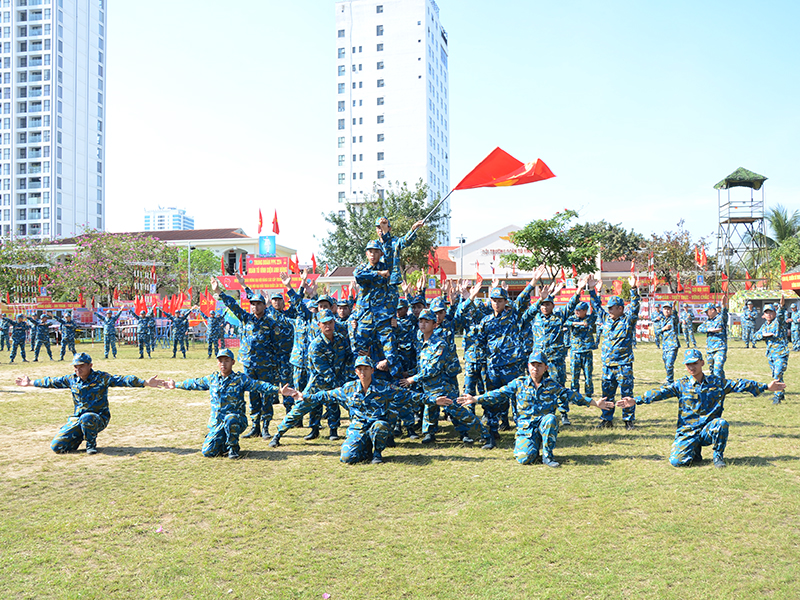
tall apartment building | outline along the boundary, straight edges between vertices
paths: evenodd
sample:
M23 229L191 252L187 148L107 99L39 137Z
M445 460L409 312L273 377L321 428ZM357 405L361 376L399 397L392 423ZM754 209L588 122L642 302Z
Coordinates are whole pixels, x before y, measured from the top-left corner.
M407 182L412 189L420 178L429 185L431 202L445 196L449 190L449 137L448 40L439 18L439 8L433 0L336 0L337 91L336 95L337 133L336 158L338 167L336 194L340 212L346 202L361 202L371 193L383 194L391 181ZM450 219L444 223L440 244L450 244ZM449 200L443 207L449 214Z
M169 230L194 230L194 218L186 215L186 210L173 207L158 207L158 209L149 210L145 210L144 225L144 231Z
M0 228L3 236L48 239L71 236L81 232L84 227L104 229L105 221L104 165L105 105L106 0L0 0L0 90L2 110L0 138Z

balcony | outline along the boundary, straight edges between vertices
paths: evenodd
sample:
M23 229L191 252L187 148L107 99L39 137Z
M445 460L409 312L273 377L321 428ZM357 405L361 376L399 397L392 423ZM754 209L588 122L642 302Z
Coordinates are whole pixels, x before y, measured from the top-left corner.
M41 97L42 93L41 89L32 89L28 95L31 97ZM20 98L25 97L24 95L20 94L19 96Z
M42 139L42 138L41 134L32 134L28 136L28 139L27 143L41 143ZM26 142L21 142L24 143Z
M40 74L31 74L28 80L31 82L38 82L42 81L42 75Z
M42 185L40 182L31 182L28 184L28 188L31 189L41 189Z
M30 174L41 174L42 170L41 167L31 166L28 170L29 175Z
M28 66L31 67L38 67L43 65L43 61L41 57L39 58L33 58L28 61Z

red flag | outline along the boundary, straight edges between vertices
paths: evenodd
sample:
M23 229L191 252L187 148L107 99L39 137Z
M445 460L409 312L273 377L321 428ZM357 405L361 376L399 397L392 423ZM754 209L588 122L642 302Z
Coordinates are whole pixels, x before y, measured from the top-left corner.
M274 217L272 222L273 228L273 233L275 234L279 234L280 232L278 220L277 216L277 212L275 209Z
M356 289L354 288L350 288L350 296L355 299L357 295Z
M338 290L334 292L331 295L332 298L338 301L339 297L338 296L339 293Z
M311 259L312 263L312 272L315 273L316 273L317 269L317 261L316 263L315 255L312 253Z
M343 285L341 289L342 297L343 298L345 299L349 297L350 290L348 285Z
M476 285L481 286L482 286L483 278L479 271L478 273L477 271L476 278Z
M704 246L701 250L701 257L700 255L701 262L701 266L704 267L706 266L708 261L705 248Z
M169 296L165 296L162 301L162 305L161 307L163 312L167 313L171 312L170 311L171 302Z
M258 234L261 234L263 227L263 219L261 210L259 207L258 218Z
M329 272L329 267L327 263L326 262L324 276L327 277Z
M525 164L510 155L498 147L493 151L455 186L454 190L484 187L513 186L539 181L555 177L555 176L541 159Z
M207 298L205 299L209 299L212 297L208 295L210 294L209 293L208 286L206 286L205 289L204 296Z
M746 274L746 281L745 286L746 290L750 290L753 286L753 282L751 281L751 277L748 270L746 268L745 276Z
M78 301L82 308L85 305L84 297L82 291L79 292L79 297Z
M41 288L41 284L42 278L40 273L38 276L38 278L37 287Z
M695 263L699 266L701 266L701 261L699 249L696 245L695 248Z
M620 295L622 292L622 282L619 280L614 280L612 283L612 288L615 295Z
M572 276L573 278L577 278L578 276L577 270L575 265L573 263L572 268Z
M115 302L119 300L119 294L118 289L115 288L113 294L113 299Z
M442 284L443 283L447 280L447 276L443 268L441 266L439 269L439 273Z
M225 259L225 255L221 256L221 273L223 276L226 275L226 270Z
M189 287L187 291L187 294L190 305L191 304L193 296L193 287Z
M11 293L7 291L6 302L7 304L11 304L10 294Z
M781 271L781 275L785 274L787 267L785 260L783 256L781 256L780 261Z
M151 268L151 276L153 283L157 283L157 279L156 268L154 264Z
M721 277L722 279L721 288L723 292L727 293L728 291L728 278L726 274L722 273Z
M427 260L428 266L434 272L438 271L439 267L439 262L437 256L430 249L429 251Z
M679 271L677 274L677 291L679 292L683 292L684 290L683 285L682 287L680 273Z
M631 261L631 265L630 272L632 275L635 275L635 270L636 272L635 265L635 261Z
M560 271L559 277L559 281L563 283L567 282L566 281L566 277L564 269L563 270L563 266Z

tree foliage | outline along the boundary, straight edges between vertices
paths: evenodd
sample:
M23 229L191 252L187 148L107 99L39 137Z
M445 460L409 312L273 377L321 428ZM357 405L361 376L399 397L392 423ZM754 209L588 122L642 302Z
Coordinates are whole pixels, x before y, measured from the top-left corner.
M321 242L321 257L318 263L327 263L331 266L355 266L364 262L365 248L369 241L377 238L375 230L375 220L381 216L387 216L392 226L393 236L400 237L410 230L413 223L424 218L433 207L428 201L428 188L420 179L414 190L409 190L406 184L389 185L382 199L377 193L373 193L366 202L359 204L348 203L343 205L344 215L340 216L338 212L332 212L325 216L325 220L334 227ZM426 265L428 252L435 247L439 229L446 215L440 206L426 223L425 227L418 230L415 242L402 253L403 266L421 268Z
M781 205L777 205L766 212L766 217L773 235L769 238L770 246L775 247L779 246L786 241L800 233L800 211L796 210L790 215L785 207Z
M8 295L13 303L23 298L28 298L38 295L38 280L41 275L45 284L50 274L51 261L40 242L33 240L22 238L13 240L3 240L0 244L0 288L4 302Z
M532 221L520 230L510 234L511 241L518 247L528 249L532 255L502 254L500 263L502 267L515 263L520 270L531 271L541 265L545 266L551 279L561 267L570 272L573 264L579 274L596 272L596 262L599 246L592 237L586 237L584 229L580 226L569 226L570 222L579 215L571 209L556 213L552 218Z
M210 285L215 276L219 274L220 268L220 258L209 249L192 248L190 256L188 247L178 247L177 258L177 263L174 268L177 272L176 288L175 292L185 290L191 286L195 291ZM173 293L173 290L164 290L169 293Z
M705 240L701 237L697 242L693 241L689 232L681 227L676 231L666 231L660 235L652 233L650 239L645 242L640 251L634 254L633 258L640 273L647 271L650 257L652 253L657 278L663 280L669 285L670 291L677 292L677 272L685 274L699 270L695 260L695 247L705 247ZM713 271L713 264L707 265L709 271ZM714 260L710 256L708 260Z
M588 239L592 239L600 246L600 250L603 260L631 260L641 248L645 241L645 237L632 229L628 231L619 224L613 225L604 220L597 222L580 224L575 226L577 233Z

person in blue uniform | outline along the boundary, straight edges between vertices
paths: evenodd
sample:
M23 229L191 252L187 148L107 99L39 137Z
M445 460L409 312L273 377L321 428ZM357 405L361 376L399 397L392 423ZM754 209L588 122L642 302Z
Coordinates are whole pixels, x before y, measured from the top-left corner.
M696 348L697 346L693 326L693 315L689 304L684 303L683 308L680 314L680 321L687 347L691 346Z
M115 359L117 354L116 339L116 324L123 311L117 311L112 314L109 308L103 313L96 311L96 314L102 325L104 340L104 358L108 359L110 351Z
M756 343L753 337L755 330L755 324L758 317L758 311L755 309L752 301L748 300L741 316L742 338L746 348L749 348L751 344L754 349L756 348Z
M772 372L773 380L783 382L783 377L788 367L789 347L786 331L785 318L785 297L782 296L778 306L770 304L765 305L763 314L765 321L760 328L754 335L753 340L763 340L766 345L766 356ZM775 391L773 404L780 404L785 398L784 391Z
M674 382L674 367L680 345L678 334L679 322L677 311L673 309L673 305L669 303L664 303L661 308L661 318L658 322L657 327L660 332L661 341L662 357L666 373L666 384L670 384Z
M570 316L567 321L570 330L571 366L572 382L570 388L574 391L580 393L580 378L583 373L585 396L590 398L594 396L593 374L593 350L597 348L594 334L597 318L595 313L588 313L589 304L582 301L576 306L574 315Z
M28 362L26 358L26 351L25 344L27 333L30 327L25 321L25 316L21 314L16 316L16 320L11 320L4 316L2 317L3 321L8 323L12 329L11 337L12 339L12 345L10 357L10 363L13 363L19 350L23 362Z
M700 324L697 331L707 333L707 357L710 371L715 375L724 379L724 366L727 359L728 317L728 298L726 294L723 297L722 310L718 310L717 304L707 302L705 309L708 320Z
M223 333L224 315L222 310L218 315L217 310L211 310L207 316L207 334L208 358L216 356L223 347L224 343Z
M151 356L150 320L155 318L149 316L147 312L143 310L138 315L131 309L130 314L137 322L137 339L140 359L144 359L144 352L146 351L150 359Z
M653 315L651 320L653 327L656 346L657 350L661 348L662 334L661 322L663 318L660 306L656 303L654 307Z
M34 362L38 362L40 351L43 345L44 346L51 361L53 360L52 352L50 346L50 317L48 313L43 313L38 319L29 317L28 318L32 325L32 337L35 338L35 349Z
M2 319L0 322L0 351L5 349L9 351L11 350L10 329L13 323L13 320L7 318L2 314Z
M607 309L603 307L595 288L596 282L592 276L588 283L593 311L600 322L602 341L601 352L602 370L601 395L612 403L618 387L622 396L632 396L634 384L633 362L635 357L633 351L637 321L641 304L636 276L632 275L629 279L631 298L627 311L621 297L615 295L608 298ZM633 429L635 425L635 405L623 408L622 418L626 429ZM603 410L598 428L613 427L614 407Z
M670 398L678 398L678 418L676 435L669 460L671 465L677 467L695 465L702 460L701 447L711 445L713 449L713 465L718 468L725 468L724 453L728 439L729 423L722 417L726 395L733 393L749 393L756 396L767 390L781 393L786 385L778 380L767 384L744 379L732 380L712 374L704 375L703 370L704 360L700 351L696 349L686 349L684 361L689 375L657 390L651 390L640 396L622 398L616 405L624 409L637 405L646 404Z
M467 394L458 397L458 403L464 406L480 402L483 406L512 402L517 404L517 428L514 455L520 464L532 464L537 461L541 449L541 460L544 465L555 468L561 466L553 457L559 427L556 417L556 410L562 405L565 398L571 403L605 409L612 403L603 400L595 401L563 387L548 375L547 357L543 351L535 350L528 358L528 375L517 378L500 388L483 394L477 397Z
M790 327L791 342L792 346L792 351L800 351L800 310L798 310L798 303L793 303L786 317L786 320Z
M172 358L176 358L177 353L179 346L183 357L186 358L186 338L189 327L189 322L190 312L186 310L178 309L174 316L164 312L164 317L170 321L172 325L173 353Z
M404 236L398 237L393 235L390 221L385 215L376 219L375 224L378 243L383 253L382 259L390 272L388 284L391 296L390 302L395 307L399 298L398 289L404 279L401 267L401 253L413 243L416 238L416 231L425 224L422 220L415 222Z
M77 324L73 321L70 313L65 313L63 319L56 315L54 315L54 319L60 324L61 338L61 345L60 360L63 361L67 347L73 355L76 353L75 344L75 336L77 328Z
M269 311L276 322L275 336L275 349L276 381L281 384L292 382L293 378L292 367L290 361L294 338L294 319L297 311L292 307L286 307L285 299L282 293L276 292L271 295ZM294 402L292 396L280 396L274 400L273 405L282 402L287 414Z
M106 428L111 418L108 399L108 387L158 387L165 383L154 376L147 380L133 376L121 376L93 370L92 358L86 353L80 353L73 356L74 375L68 375L53 378L49 377L33 380L24 375L16 379L16 384L23 387L32 386L43 388L71 389L74 406L73 416L68 417L67 422L59 431L51 443L51 449L58 454L77 450L85 439L87 454L97 454L97 435Z

